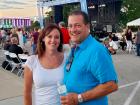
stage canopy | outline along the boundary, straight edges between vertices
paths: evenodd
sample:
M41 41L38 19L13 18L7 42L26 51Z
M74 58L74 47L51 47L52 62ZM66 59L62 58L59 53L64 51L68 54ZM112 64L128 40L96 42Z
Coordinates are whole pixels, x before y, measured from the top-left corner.
M88 3L92 3L96 5L106 4L107 3L111 3L119 1L123 1L121 0L37 0L38 14L41 26L43 29L43 19L42 8L45 7L55 6L60 5L72 3L80 3L81 9L83 11L87 13L88 13L87 5Z
M39 0L37 1L39 6L39 2L40 4L40 5L48 7L56 5L60 5L69 3L80 2L80 0Z
M127 23L127 26L140 26L140 18L137 19Z
M41 11L43 10L40 10L44 7L48 7L53 6L66 4L71 3L76 3L77 2L78 3L79 2L81 6L81 10L87 13L88 9L87 11L87 1L85 0L37 0L38 13L41 27L41 28L45 27L43 25L43 15Z
M43 5L41 6L48 6L46 7L57 5L59 5L71 3L85 1L83 0L37 0L38 4L39 2ZM107 3L111 2L122 1L120 0L86 0L87 2L91 2L95 4Z

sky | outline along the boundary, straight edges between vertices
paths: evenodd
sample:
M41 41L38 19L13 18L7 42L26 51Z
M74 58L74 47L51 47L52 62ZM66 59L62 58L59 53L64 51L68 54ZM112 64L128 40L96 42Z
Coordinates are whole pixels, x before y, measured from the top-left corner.
M37 16L37 10L36 1L38 0L0 0L0 17L28 17Z

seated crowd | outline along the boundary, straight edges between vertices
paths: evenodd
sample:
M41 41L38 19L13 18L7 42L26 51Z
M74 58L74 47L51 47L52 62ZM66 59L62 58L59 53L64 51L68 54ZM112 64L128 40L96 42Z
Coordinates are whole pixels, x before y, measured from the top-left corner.
M19 42L17 38L18 37L12 37L11 40L7 40L4 46L4 50L6 50L12 53L15 53L16 55L25 53L28 54L28 52L23 50L18 44L19 44Z
M106 48L108 49L111 54L116 54L117 49L118 51L118 46L117 45L112 39L112 37L108 37L110 38L105 39L103 43Z

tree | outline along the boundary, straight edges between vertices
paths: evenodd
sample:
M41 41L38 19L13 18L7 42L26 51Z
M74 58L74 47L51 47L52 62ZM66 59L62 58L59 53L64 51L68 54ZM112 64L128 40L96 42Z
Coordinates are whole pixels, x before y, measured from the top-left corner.
M124 27L126 24L126 23L135 19L140 18L140 11L139 13L140 9L140 0L123 0L122 7L122 8L120 12L120 25L121 23Z
M79 3L76 3L72 4L67 4L63 5L63 20L66 24L67 22L67 18L69 13L74 10L80 10L80 4ZM54 17L54 7L49 7L52 9L49 11L45 12L46 16L45 21L46 19L46 23L51 23L52 22L51 17Z
M67 22L68 15L71 11L76 10L80 10L80 4L74 3L76 4L65 4L63 7L63 20L66 24Z
M43 21L45 27L48 23L54 23L54 17L53 19L54 15L54 7L49 7L49 11L46 11L45 14L46 16Z
M40 23L37 21L33 22L32 21L31 28L31 29L38 28L40 28Z

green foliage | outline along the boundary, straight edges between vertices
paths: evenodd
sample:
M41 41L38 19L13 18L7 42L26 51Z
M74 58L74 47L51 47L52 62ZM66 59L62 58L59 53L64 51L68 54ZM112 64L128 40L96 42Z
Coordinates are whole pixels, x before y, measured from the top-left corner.
M51 11L45 12L46 17L49 18L52 16L54 16L54 7L48 7L51 8Z
M74 10L80 10L80 4L72 4L74 5L70 4L67 4L63 6L63 20L66 24L67 23L67 19L70 12Z
M43 21L44 21L44 25L47 25L49 23L54 23L53 16L54 18L54 7L48 7L52 9L51 10L47 12L45 12L45 17Z
M32 21L31 28L31 29L38 28L40 28L40 23L37 21L33 22Z
M74 4L67 4L63 5L63 20L66 24L67 22L68 14L73 10L80 10L80 4L78 3ZM54 7L50 7L51 9L51 11L47 12L45 12L46 17L45 20L46 23L52 22L50 18L51 18L52 15L54 18Z
M124 27L126 24L126 23L135 19L140 18L140 11L139 13L140 9L140 0L123 0L122 7L122 8L126 8L126 12L122 12L121 10L120 17L120 25L121 23Z

